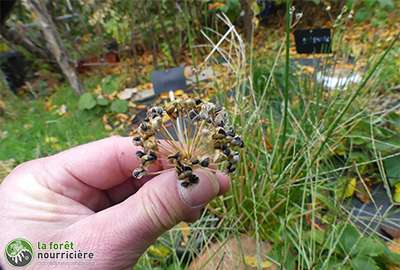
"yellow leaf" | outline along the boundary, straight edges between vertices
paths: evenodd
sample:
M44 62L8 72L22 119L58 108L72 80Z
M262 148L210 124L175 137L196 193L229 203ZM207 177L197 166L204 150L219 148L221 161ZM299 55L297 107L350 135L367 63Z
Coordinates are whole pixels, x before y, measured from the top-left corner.
M169 255L170 254L170 250L166 247L161 245L151 245L148 250L149 253L156 256L160 257L164 257L163 258Z
M395 189L393 198L395 202L400 203L400 183L396 183L398 184L395 184Z
M188 224L189 223L183 222L182 222L178 224L178 226L181 231L183 239L183 245L186 245L189 240L190 232L190 228Z
M244 259L244 263L248 266L253 267L257 267L259 264L263 269L267 269L273 266L273 265L269 260L265 260L258 264L257 259L255 256L245 256Z
M260 14L260 11L261 13L260 7L257 3L257 1L253 1L251 4L251 10L253 11L253 15L256 16Z
M214 10L219 9L225 6L225 4L220 2L216 2L208 5L208 10Z
M50 136L46 136L45 139L45 143L48 144L53 144L58 142L58 138Z
M182 90L177 90L174 92L175 96L182 96L184 93L184 91Z
M344 197L346 198L350 197L354 194L356 187L356 178L351 178L348 182L345 190Z

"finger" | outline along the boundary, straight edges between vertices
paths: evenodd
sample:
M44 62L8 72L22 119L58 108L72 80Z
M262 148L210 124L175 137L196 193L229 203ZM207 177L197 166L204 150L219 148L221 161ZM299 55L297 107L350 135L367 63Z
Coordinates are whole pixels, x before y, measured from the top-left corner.
M105 139L79 146L50 157L51 161L64 168L75 178L90 186L103 190L107 190L120 184L130 177L133 169L138 167L140 161L136 156L136 152L141 149L133 145L130 137L111 137ZM158 165L156 164L152 169L158 169Z
M193 221L199 217L203 206L220 193L224 181L223 176L214 174L206 170L199 170L194 172L199 178L199 183L185 188L179 184L176 173L172 171L155 177L142 186L136 193L123 202L98 213L79 222L69 229L73 231L75 225L80 229L92 232L76 239L82 244L93 243L89 248L97 249L98 240L105 244L95 253L104 258L102 269L120 269L133 264L136 260L158 236L181 221ZM119 258L119 264L115 264L115 257ZM109 256L110 252L114 255ZM101 231L100 236L97 234Z
M57 193L70 198L86 206L94 211L99 211L111 205L115 202L118 202L133 194L139 188L131 175L131 171L139 165L139 161L135 153L140 149L132 144L130 138L124 137L112 137L79 146L52 156L30 162L18 169L16 173L34 172L39 182L51 190ZM156 161L150 168L150 170L159 170L160 167ZM132 185L128 182L130 180L136 184ZM107 191L111 189L110 194Z

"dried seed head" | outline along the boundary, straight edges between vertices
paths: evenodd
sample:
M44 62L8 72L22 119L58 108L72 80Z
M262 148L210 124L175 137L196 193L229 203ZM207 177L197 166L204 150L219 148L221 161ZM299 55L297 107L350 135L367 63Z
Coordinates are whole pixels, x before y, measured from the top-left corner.
M215 171L219 164L225 164L225 171L229 173L235 171L236 165L240 160L240 156L237 149L244 145L240 136L236 135L234 130L229 124L228 115L224 109L210 102L204 102L199 99L189 99L183 100L176 99L162 107L153 107L148 110L146 117L133 134L133 143L144 148L136 153L141 162L141 167L134 170L133 175L136 178L140 178L145 175L148 167L157 160L166 161L175 168L182 186L186 187L198 183L199 179L194 173L195 168L203 168L207 170Z
M134 170L132 174L132 176L138 179L139 179L146 175L146 172L144 168L140 167L139 167L135 169Z

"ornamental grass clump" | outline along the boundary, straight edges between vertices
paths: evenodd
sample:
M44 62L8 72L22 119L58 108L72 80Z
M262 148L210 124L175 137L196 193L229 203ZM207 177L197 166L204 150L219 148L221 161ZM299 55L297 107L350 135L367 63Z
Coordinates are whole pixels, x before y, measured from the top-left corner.
M134 144L143 148L135 153L141 161L141 165L132 172L133 176L138 179L150 173L148 169L151 164L157 160L168 164L169 170L176 170L181 186L186 187L198 183L199 179L193 172L196 168L203 168L215 172L220 166L224 167L225 174L234 172L240 159L239 149L245 146L240 136L236 134L234 128L228 123L228 115L224 108L203 100L190 98L183 100L179 99L173 100L162 107L158 106L149 109L144 120L132 134Z

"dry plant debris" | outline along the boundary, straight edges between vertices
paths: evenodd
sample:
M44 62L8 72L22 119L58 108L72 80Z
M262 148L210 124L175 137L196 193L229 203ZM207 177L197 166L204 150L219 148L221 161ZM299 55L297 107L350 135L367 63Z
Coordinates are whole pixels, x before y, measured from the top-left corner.
M134 144L143 148L135 153L141 161L141 166L132 171L135 178L140 178L149 173L148 168L156 160L167 162L171 167L175 168L182 186L187 187L198 182L198 177L192 172L197 168L205 168L212 171L216 171L217 167L222 163L226 164L225 169L225 173L231 173L235 171L236 165L240 159L239 149L244 146L242 139L236 134L234 128L228 123L228 116L224 108L216 106L215 104L198 99L175 99L168 103L163 107L159 106L153 107L147 111L147 115L143 122L131 134Z

